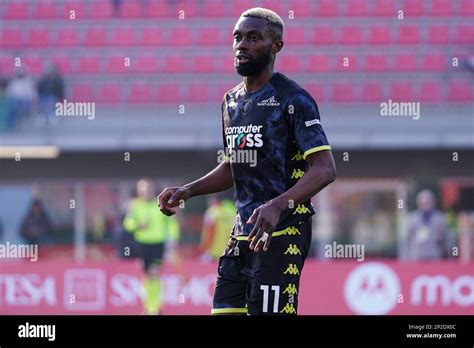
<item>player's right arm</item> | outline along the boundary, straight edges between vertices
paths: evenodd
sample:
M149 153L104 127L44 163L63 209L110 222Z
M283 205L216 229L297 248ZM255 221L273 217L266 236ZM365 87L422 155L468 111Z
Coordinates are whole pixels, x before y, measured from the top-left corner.
M222 162L210 172L204 176L196 180L181 187L170 187L166 188L159 194L157 198L160 209L164 214L170 216L176 213L175 207L192 197L202 195L219 192L223 191L230 188L234 185L230 164L229 162Z

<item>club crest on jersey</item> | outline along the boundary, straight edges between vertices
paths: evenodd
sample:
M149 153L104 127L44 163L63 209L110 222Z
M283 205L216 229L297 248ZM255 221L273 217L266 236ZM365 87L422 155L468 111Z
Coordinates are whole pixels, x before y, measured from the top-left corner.
M269 98L261 101L257 102L257 106L279 106L280 104L279 102L275 100L275 96L273 96Z

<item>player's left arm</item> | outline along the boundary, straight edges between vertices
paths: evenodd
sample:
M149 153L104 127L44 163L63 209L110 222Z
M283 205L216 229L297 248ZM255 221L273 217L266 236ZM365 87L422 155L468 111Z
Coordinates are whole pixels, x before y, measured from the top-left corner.
M270 235L266 240L263 246L263 250L267 251L271 240L271 236L282 212L293 205L297 205L310 199L324 188L335 180L336 176L336 169L333 156L330 150L318 151L307 156L306 160L309 164L309 169L294 186L287 191L257 208L249 219L248 223L256 223L249 236L249 240L252 240L249 248L258 253L261 243L257 243L265 231Z

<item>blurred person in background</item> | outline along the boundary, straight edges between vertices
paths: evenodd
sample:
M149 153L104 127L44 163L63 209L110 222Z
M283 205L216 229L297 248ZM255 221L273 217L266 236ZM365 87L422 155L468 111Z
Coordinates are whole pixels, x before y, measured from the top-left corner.
M407 247L408 259L417 261L432 260L438 260L448 258L453 256L452 249L455 244L443 213L435 209L435 197L432 191L428 190L423 190L418 193L416 200L417 210L410 216L407 239Z
M52 226L51 221L48 215L45 210L42 202L38 199L33 199L31 206L21 225L20 234L28 244L40 244L44 243L47 239L48 235L52 233Z
M44 75L40 79L38 82L37 87L39 99L38 112L38 123L43 123L46 121L53 122L58 120L54 112L56 102L62 102L64 98L64 81L58 69L55 65L52 65Z
M227 199L220 200L214 196L208 198L208 208L204 214L204 218L200 244L201 260L209 262L218 260L223 253L227 244L229 237L229 231L231 231L233 224L235 220L236 208L233 202Z
M32 78L27 75L24 69L18 69L14 78L9 83L6 90L6 95L11 101L9 113L9 123L11 128L14 128L18 121L22 118L31 114L35 106L38 96L36 88Z
M9 117L8 119L9 113L9 100L6 94L6 91L8 83L7 79L6 79L1 76L0 77L0 130L4 129L8 129L10 126L9 121L10 123Z
M145 294L144 306L146 314L159 314L162 302L162 288L160 279L161 267L165 256L176 259L176 246L180 234L178 222L173 218L168 217L156 210L155 195L155 187L151 179L147 178L141 178L137 184L137 197L131 201L123 223L125 230L133 234L134 238L138 245L140 257L143 263L143 267L145 274L144 284Z

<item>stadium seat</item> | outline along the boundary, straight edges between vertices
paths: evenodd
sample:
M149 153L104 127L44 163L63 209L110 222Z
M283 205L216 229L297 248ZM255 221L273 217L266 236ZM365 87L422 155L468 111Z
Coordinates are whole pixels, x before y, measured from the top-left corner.
M346 44L350 45L355 44L360 44L362 41L362 31L360 27L351 25L350 26L346 26L342 27L341 32L341 37L340 41L342 44Z
M316 16L338 16L339 14L339 8L338 6L339 2L331 0L321 0L316 2L316 13L315 11Z
M45 71L45 60L43 57L36 55L33 55L29 56L25 56L22 60L22 64L23 66L29 74L38 75L43 74Z
M175 27L171 29L171 41L167 43L171 45L188 46L191 42L191 34L190 30L186 27Z
M218 0L205 0L203 6L203 16L210 17L222 18L227 16L225 2Z
M152 88L149 83L143 82L132 82L130 86L130 88L128 98L128 102L133 103L143 104L146 103L154 102L152 94Z
M423 1L425 0L404 0L403 7L402 7L404 15L404 18L409 17L411 17L420 16L424 14L424 10L423 5L424 7Z
M366 58L366 70L372 72L381 72L388 71L389 69L387 60L387 56L382 54L369 54Z
M34 18L37 19L53 19L58 17L58 5L56 4L52 1L41 1L36 4L34 12Z
M432 0L431 3L431 9L430 14L432 15L443 16L447 16L451 14L452 12L452 0Z
M336 102L349 102L354 101L355 97L355 94L354 87L353 83L345 82L336 82L332 87L332 95L331 100L335 101Z
M125 54L121 55L117 55L109 56L107 60L107 67L106 71L109 73L125 73L129 72L133 69L133 65L135 62L129 57ZM130 58L130 66L125 65L126 61L125 59L126 57Z
M464 81L450 81L448 88L448 100L456 102L467 102L472 103L473 95L473 86L471 81L468 80Z
M306 83L304 87L317 103L321 101L326 101L327 97L325 91L325 87L323 84L313 83Z
M58 32L56 40L54 42L57 46L66 47L71 47L78 46L79 44L78 33L77 29L73 27L69 28L65 27L61 27Z
M298 45L305 44L306 42L306 36L305 31L306 33L307 29L303 27L295 27L289 26L285 28L284 39L285 37L285 42L292 45Z
M362 0L347 0L346 5L346 10L345 12L347 16L364 16L368 15L367 2L368 1Z
M441 101L441 90L440 83L437 79L432 81L423 81L420 86L420 101L427 102L437 102Z
M182 55L170 55L172 56L167 56L165 57L164 70L162 71L169 73L178 73L187 71L186 67L186 63L188 59Z
M54 64L58 67L60 72L63 74L69 74L73 72L72 59L70 56L66 55L54 55L53 60Z
M23 33L21 30L14 28L16 29L4 29L0 32L1 40L0 38L0 43L2 48L13 48L24 47Z
M78 69L78 73L96 73L100 71L100 60L98 56L94 55L89 55L85 56L80 56L79 58Z
M418 26L414 26L410 25L411 26L403 26L399 28L398 37L397 43L401 44L416 44L420 42L420 30Z
M389 99L391 99L395 101L413 101L417 99L413 92L413 86L412 82L406 82L396 81L391 84L390 89Z
M145 8L145 14L149 17L154 18L158 18L167 17L171 15L171 12L167 0L150 0L147 8ZM174 12L173 15L174 17Z
M428 42L432 44L448 44L450 40L449 39L449 27L444 25L442 26L430 26L428 29Z
M120 16L123 18L138 18L142 17L142 5L140 1L134 0L128 0L126 1L122 1L121 5L120 6Z
M289 7L290 9L294 11L294 14L295 18L306 17L312 16L313 12L311 8L311 5L310 0L291 0Z
M121 102L123 99L122 91L121 86L118 82L112 82L110 83L106 83L101 86L100 87L98 101L105 103L107 103L112 104Z
M384 98L383 86L378 82L376 81L370 81L372 82L368 82L364 83L362 90L362 94L361 101L368 102L381 102Z
M82 102L80 101L86 102L95 101L96 98L95 87L93 84L83 83L77 83L73 85L72 84L70 97L73 101Z
M327 55L325 54L313 54L315 55L311 55L308 59L308 64L307 71L312 72L322 72L329 71L330 69L329 59Z
M472 45L474 41L474 26L470 25L461 25L456 28L455 35L455 42L459 44L468 44Z
M107 34L104 28L100 27L96 27L98 28L89 28L86 32L85 38L84 42L86 46L105 46L107 43Z
M358 71L360 68L360 64L358 60L358 57L353 54L344 54L338 56L336 62L335 67L337 71L351 72Z
M446 59L445 55L437 53L428 53L423 56L423 61L421 66L423 70L428 71L442 71L446 70L447 66L446 65Z
M136 44L135 35L135 34L134 30L130 27L120 27L113 30L112 44L118 46L132 46Z
M30 47L46 47L49 45L50 39L50 35L49 31L45 28L32 28L28 33L27 42L27 46Z
M147 54L148 55L140 55L133 59L132 68L133 71L139 73L157 73L159 70L158 60L156 56Z
M209 88L207 84L197 83L193 83L189 85L187 90L186 101L199 103L206 102L209 100Z
M303 70L302 65L300 60L300 56L295 54L293 55L289 53L285 53L287 54L281 56L277 61L276 63L277 67L281 67L280 70L288 72L298 72Z
M113 11L112 2L110 1L94 1L90 3L89 14L90 17L96 19L104 19L111 18L113 15Z
M184 102L184 101L181 95L179 85L174 83L167 83L159 86L156 101L160 103L181 102L179 103Z
M223 40L221 39L222 35L222 29L217 27L202 27L198 32L198 43L202 45L219 45L223 43Z
M192 69L194 72L203 73L209 73L214 71L214 59L212 55L206 54L207 55L200 54L191 58L192 64Z
M314 30L314 34L312 42L317 45L329 45L335 43L335 36L334 32L333 27L329 26L317 26Z
M0 74L5 75L12 75L15 69L15 61L13 56L1 55L0 56Z
M374 8L373 13L376 16L384 16L391 17L396 16L397 12L397 10L395 6L394 0L376 0L374 4Z
M229 73L227 74L235 73L235 70L233 61L234 57L231 55L224 55L222 56L218 56L214 57L214 68L215 72L224 73Z
M196 3L198 3L195 1L185 1L181 2L177 2L176 4L175 11L176 13L171 16L176 16L176 17L180 15L180 11L184 11L184 14L185 18L192 18L197 16L198 14Z
M371 27L370 30L370 34L369 43L372 44L383 44L381 45L389 44L391 41L391 31L390 27L377 25L378 26Z
M147 27L145 28L144 28L141 34L140 44L144 46L158 46L163 44L164 42L162 29L161 29L157 27Z
M255 6L255 3L251 0L233 0L235 1L231 1L231 13L232 17L236 18L240 16L242 12L246 10Z
M282 16L285 15L285 17L288 13L283 14L282 7L281 8L282 1L278 0L262 0L261 6L272 10Z
M62 12L60 16L61 19L67 18L67 19L71 18L71 11L74 11L74 17L77 19L81 19L86 18L86 14L85 5L79 0L74 0L70 1L67 1L62 9Z
M25 19L29 18L30 7L28 3L20 2L15 2L11 1L7 3L5 10L5 18L8 19Z
M474 2L471 0L461 0L459 7L459 14L463 16L474 16Z
M397 53L399 54L395 54L394 59L393 67L395 71L416 71L417 69L417 63L416 59L417 59L416 55L412 53Z

